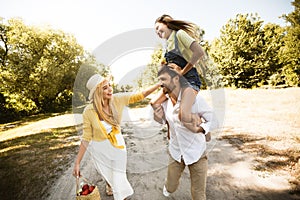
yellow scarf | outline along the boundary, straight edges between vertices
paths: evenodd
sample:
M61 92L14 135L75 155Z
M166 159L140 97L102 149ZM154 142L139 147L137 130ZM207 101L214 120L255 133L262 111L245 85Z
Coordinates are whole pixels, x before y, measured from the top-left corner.
M107 133L106 129L101 121L99 119L100 124L100 128L102 132L106 135L108 139L114 147L121 149L122 149L126 148L122 145L117 145L117 140L115 135L118 134L120 134L120 131L118 127L114 126L112 126L112 131L109 133Z

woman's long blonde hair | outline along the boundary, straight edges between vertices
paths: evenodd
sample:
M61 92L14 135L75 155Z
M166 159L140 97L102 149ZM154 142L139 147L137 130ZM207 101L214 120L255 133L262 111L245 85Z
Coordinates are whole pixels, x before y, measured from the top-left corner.
M118 119L118 115L113 105L112 104L111 100L109 100L109 107L111 112L109 113L105 112L103 108L104 104L103 93L103 87L105 82L109 80L105 79L100 83L99 83L93 95L93 99L92 101L94 108L95 109L97 113L99 118L105 121L113 126L119 126L120 123Z

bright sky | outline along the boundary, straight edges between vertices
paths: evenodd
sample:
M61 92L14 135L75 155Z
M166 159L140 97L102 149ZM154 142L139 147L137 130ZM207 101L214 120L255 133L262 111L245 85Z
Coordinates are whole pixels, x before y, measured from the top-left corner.
M27 25L50 25L52 28L59 29L72 34L76 37L79 43L84 46L86 50L92 51L104 42L119 34L136 29L149 28L153 28L155 19L163 14L169 14L175 19L187 20L195 23L205 30L205 34L204 39L211 40L219 36L219 31L224 24L231 18L232 20L238 14L257 13L265 23L271 22L285 26L284 20L278 17L291 12L295 9L291 4L292 0L117 0L21 0L0 0L0 17L7 19L14 17L19 17L23 19ZM140 50L138 56L134 56L129 53L121 57L112 63L113 73L117 80L121 79L125 72L119 71L125 68L119 66L131 66L130 70L147 64L150 59L149 55L151 51ZM135 57L134 62L131 57Z

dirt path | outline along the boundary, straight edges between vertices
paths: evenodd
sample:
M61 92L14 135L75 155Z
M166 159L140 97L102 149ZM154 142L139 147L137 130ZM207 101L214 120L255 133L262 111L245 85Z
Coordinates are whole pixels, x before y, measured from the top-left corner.
M187 200L191 199L189 175L187 168L184 172L178 189L170 198L165 198L162 194L162 187L166 176L167 162L166 146L167 142L164 131L162 131L162 127L149 118L150 114L149 108L142 108L129 112L130 121L124 122L123 131L127 142L128 154L128 178L135 191L132 200L142 200L155 199L153 200L168 199ZM207 199L211 200L228 199L251 199L259 200L272 199L281 200L294 199L288 193L290 186L288 182L288 174L276 174L265 176L253 169L254 155L250 153L247 154L240 151L224 140L218 140L219 133L214 133L212 142L208 143L209 157L209 166L207 186ZM58 180L56 185L52 189L52 195L48 200L67 199L75 199L75 180L71 175L72 167L66 171L65 175ZM82 174L92 182L98 185L103 200L114 200L104 194L104 181L100 175L98 175L89 159L89 155L84 157Z

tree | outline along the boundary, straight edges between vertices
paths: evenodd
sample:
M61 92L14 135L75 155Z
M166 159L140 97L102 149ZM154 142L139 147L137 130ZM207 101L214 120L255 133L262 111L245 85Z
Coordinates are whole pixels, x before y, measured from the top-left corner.
M89 78L93 75L97 73L102 75L103 77L107 77L110 71L109 67L105 66L104 64L98 63L97 62L95 58L92 54L86 52L85 58L86 58L81 65L77 73L75 81L74 80L73 93L72 100L73 110L77 112L76 107L80 107L84 105L88 102L87 98L89 93L88 89L86 88L86 84ZM81 108L77 111L82 112Z
M0 54L1 61L0 72L1 90L0 92L5 105L6 109L12 109L16 112L31 114L30 113L54 111L62 106L71 105L72 91L73 86L76 75L79 68L84 59L84 51L83 47L79 45L74 37L59 30L54 30L48 27L44 27L40 28L32 26L26 26L21 19L9 19L6 25L2 20L0 27L1 37Z
M220 71L227 86L232 86L236 87L249 88L260 86L266 84L271 75L277 72L281 67L278 58L278 52L281 46L282 46L283 30L280 26L273 24L269 24L263 27L263 22L257 15L249 14L244 15L238 14L235 19L230 19L227 24L222 27L220 38L213 41L210 51L210 55L220 68Z
M283 64L282 74L284 79L285 83L290 86L300 86L300 0L296 0L291 4L295 7L294 11L287 15L283 15L286 20L291 25L286 27L286 36L284 39L284 44L285 44L282 48L280 54L280 59Z
M151 56L151 61L147 66L145 69L145 70L137 81L139 89L140 88L146 87L155 84L153 83L157 83L157 77L158 69L161 65L162 62L164 62L163 51L161 46L158 46L158 48L156 48Z
M4 24L3 21L4 19L0 17L0 21L3 23L0 23L0 61L1 65L4 65L6 61L8 52L7 39L7 34L9 27Z

